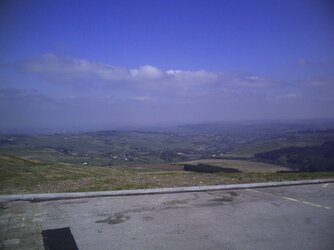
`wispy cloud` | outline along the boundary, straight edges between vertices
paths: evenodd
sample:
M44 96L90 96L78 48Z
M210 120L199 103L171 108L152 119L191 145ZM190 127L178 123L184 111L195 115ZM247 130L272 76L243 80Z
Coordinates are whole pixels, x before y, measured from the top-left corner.
M50 126L92 128L108 128L112 126L126 124L149 124L175 122L179 123L244 119L261 119L333 117L334 95L334 78L330 75L323 75L287 81L267 78L254 74L240 72L170 69L163 69L150 65L139 66L138 68L124 68L77 58L46 54L39 57L27 60L19 64L18 68L30 75L43 78L39 84L34 85L38 91L30 91L22 90L23 83L16 89L0 89L0 116L4 118L0 127L31 126ZM30 89L31 77L25 88Z
M50 82L60 84L67 84L80 85L85 84L110 86L125 85L129 85L135 89L144 89L149 90L171 88L181 91L190 91L194 88L199 88L204 87L208 89L231 88L243 88L247 89L258 88L267 88L278 84L278 82L255 75L249 75L242 73L220 72L212 72L204 70L197 70L193 71L177 69L173 69L163 70L151 65L145 65L134 69L130 69L118 67L112 65L94 62L83 59L54 55L56 54L46 54L33 59L27 60L20 64L20 68L26 72L33 73L41 76Z

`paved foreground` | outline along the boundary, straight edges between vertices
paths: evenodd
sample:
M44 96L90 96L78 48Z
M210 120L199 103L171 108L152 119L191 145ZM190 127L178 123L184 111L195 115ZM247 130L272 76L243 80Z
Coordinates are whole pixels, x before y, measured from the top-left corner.
M224 249L333 249L334 243L334 183L268 188L204 192L114 197L92 198L29 203L22 201L2 204L0 222L1 229L0 234L1 249L44 249L40 231L49 229L69 227L80 250L89 249Z

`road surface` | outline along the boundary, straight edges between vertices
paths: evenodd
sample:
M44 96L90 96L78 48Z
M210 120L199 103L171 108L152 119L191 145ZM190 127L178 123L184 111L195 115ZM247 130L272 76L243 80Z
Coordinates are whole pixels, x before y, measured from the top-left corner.
M40 202L10 202L2 205L1 214L1 232L2 249L44 249L42 245L41 230L69 227L75 241L80 250L105 249L253 249L333 249L334 243L334 183L321 184L281 187L202 192L116 197L108 197Z

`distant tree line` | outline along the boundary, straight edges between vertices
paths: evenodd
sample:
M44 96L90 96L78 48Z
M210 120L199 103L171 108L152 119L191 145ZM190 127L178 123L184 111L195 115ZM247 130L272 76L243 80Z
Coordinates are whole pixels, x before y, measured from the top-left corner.
M296 147L291 147L283 148L276 150L255 154L255 159L261 161L273 163L283 165L288 167L295 171L315 172L318 171L334 171L334 141L330 141L318 146Z

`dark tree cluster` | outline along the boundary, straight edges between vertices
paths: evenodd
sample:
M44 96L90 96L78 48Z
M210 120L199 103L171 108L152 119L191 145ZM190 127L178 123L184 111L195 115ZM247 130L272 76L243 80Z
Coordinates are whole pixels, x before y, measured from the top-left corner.
M255 154L255 158L260 161L270 162L272 163L284 165L296 171L314 172L319 171L334 171L334 141L330 141L318 146L296 147L289 147L271 151L262 153Z
M201 164L201 163L196 165L186 164L184 166L184 170L187 171L199 172L210 173L216 173L220 172L231 173L236 173L241 172L238 170L233 168L229 168L214 166L206 164Z

